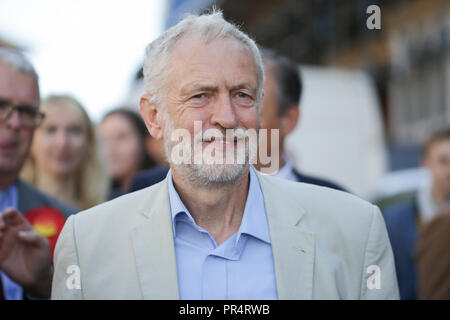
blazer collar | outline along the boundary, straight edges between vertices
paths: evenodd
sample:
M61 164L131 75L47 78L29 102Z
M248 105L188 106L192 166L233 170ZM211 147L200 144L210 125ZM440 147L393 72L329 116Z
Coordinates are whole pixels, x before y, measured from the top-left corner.
M277 284L278 298L283 300L290 299L296 299L301 300L312 299L314 262L315 252L315 243L314 234L306 229L301 222L307 212L301 205L295 196L292 192L291 184L293 183L258 173L258 176L264 196L265 204L271 239L274 262L275 273Z
M278 299L312 299L315 247L314 234L306 229L300 222L307 212L292 196L289 184L280 179L266 176L256 171L263 192L271 240L278 294ZM147 189L145 199L138 207L139 212L145 217L145 221L131 230L131 236L142 293L144 299L179 299L177 272L172 224L168 192L168 176L163 181Z
M168 194L167 177L161 182L143 190L145 199L138 207L139 212L145 217L144 221L130 231L136 261L137 271L140 282L143 299L156 300L162 299L166 300L179 299L177 271L172 226L169 204Z

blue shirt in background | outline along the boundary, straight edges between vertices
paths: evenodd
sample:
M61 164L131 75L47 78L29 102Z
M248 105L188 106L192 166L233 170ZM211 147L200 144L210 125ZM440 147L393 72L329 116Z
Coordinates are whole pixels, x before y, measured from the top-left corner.
M0 270L0 276L2 281L4 297L8 300L23 300L23 291L22 287L13 281ZM0 214L6 209L10 207L17 209L18 207L18 194L17 185L13 183L9 188L0 191Z

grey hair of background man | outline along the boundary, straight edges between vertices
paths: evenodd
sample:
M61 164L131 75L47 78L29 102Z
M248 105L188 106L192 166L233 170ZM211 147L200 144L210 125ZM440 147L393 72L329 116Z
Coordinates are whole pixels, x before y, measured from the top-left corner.
M188 35L196 35L202 38L206 43L224 37L229 37L235 39L248 48L254 60L257 71L257 97L258 113L261 107L264 78L264 70L261 56L258 48L253 40L234 25L228 22L224 19L221 11L214 10L210 13L201 15L188 15L176 25L167 30L160 36L147 46L143 69L146 92L151 96L150 102L155 104L159 107L164 105L162 97L168 84L168 76L171 51L177 41Z
M33 76L38 80L38 76L33 66L30 61L26 58L24 54L17 50L13 49L6 48L0 47L0 64L4 64L10 66L15 70L29 74Z

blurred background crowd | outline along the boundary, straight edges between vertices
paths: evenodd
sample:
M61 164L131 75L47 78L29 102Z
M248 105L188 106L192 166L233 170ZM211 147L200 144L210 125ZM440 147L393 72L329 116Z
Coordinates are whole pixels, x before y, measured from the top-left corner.
M450 187L450 4L443 0L310 0L306 1L290 0L158 0L161 10L147 13L148 18L161 22L154 35L175 24L186 12L201 13L215 6L221 9L226 19L237 24L262 47L271 49L295 63L300 73L302 90L298 111L288 115L297 119L285 142L285 151L296 170L335 182L344 189L376 204L382 208L394 253L401 297L405 299L450 299L450 221ZM127 71L130 76L122 81L126 94L100 109L87 98L74 91L64 77L59 78L57 90L46 84L45 67L35 59L40 45L31 45L10 31L13 27L0 22L0 46L21 51L33 61L40 76L40 83L44 90L40 108L45 117L35 133L30 153L21 173L21 178L48 194L82 210L163 179L168 169L162 143L150 136L138 112L139 99L144 91L141 61ZM380 9L381 29L369 29L367 22L372 13L366 12L370 5L377 5ZM144 44L150 42L149 32L137 29L125 37L141 37ZM116 61L101 77L116 78L115 68L122 68L121 61ZM140 9L138 1L126 1L122 11L134 12ZM40 12L43 24L54 16L54 12ZM102 46L102 38L97 43L88 45L85 50L91 52ZM103 15L108 15L108 3L104 2L104 11L97 12L100 25ZM94 69L84 70L84 82L89 83ZM68 64L80 61L68 55L64 61ZM115 50L121 50L121 38L117 35ZM103 87L106 83L90 83L91 87ZM7 0L3 2L0 10L8 10ZM115 20L119 25L122 19L118 15ZM89 12L90 6L88 1L84 9ZM79 16L78 23L83 24L83 16ZM137 56L145 54L143 46ZM84 68L82 63L75 68Z

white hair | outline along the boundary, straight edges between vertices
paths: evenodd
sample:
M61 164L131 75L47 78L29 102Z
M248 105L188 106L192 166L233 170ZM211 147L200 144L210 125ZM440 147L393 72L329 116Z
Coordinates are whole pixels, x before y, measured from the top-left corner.
M151 96L150 102L162 107L161 94L167 86L167 79L168 67L171 51L175 43L185 36L194 34L201 37L206 43L216 39L228 36L238 41L249 49L255 64L257 71L257 90L258 112L261 106L264 77L264 69L260 53L256 43L236 26L228 22L224 19L221 11L214 9L211 13L200 15L188 15L176 25L167 30L160 36L147 46L143 69L146 92Z
M19 51L12 49L0 47L0 64L4 64L12 67L14 70L26 73L31 75L38 79L38 76L33 66L25 56Z

